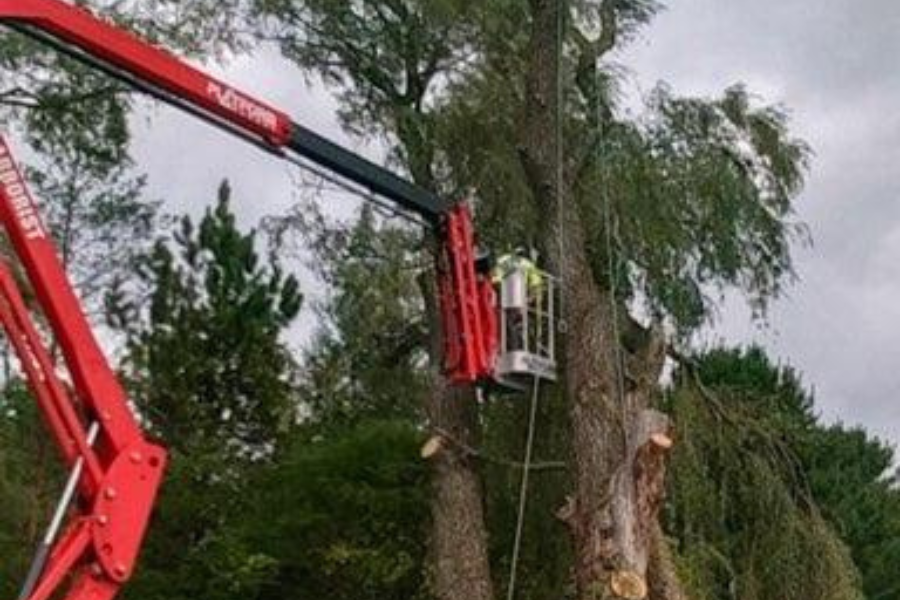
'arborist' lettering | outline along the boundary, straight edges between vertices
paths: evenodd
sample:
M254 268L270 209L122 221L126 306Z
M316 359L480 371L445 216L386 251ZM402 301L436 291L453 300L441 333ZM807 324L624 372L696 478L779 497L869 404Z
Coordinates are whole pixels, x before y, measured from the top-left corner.
M0 143L0 183L10 205L24 233L27 240L47 238L45 229L19 172L8 150L4 145Z

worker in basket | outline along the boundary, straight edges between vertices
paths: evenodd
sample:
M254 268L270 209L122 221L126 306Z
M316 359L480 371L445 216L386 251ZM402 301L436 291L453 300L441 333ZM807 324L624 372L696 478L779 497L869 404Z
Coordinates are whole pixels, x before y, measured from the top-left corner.
M545 274L538 267L533 257L534 253L523 247L519 247L514 252L501 256L494 265L492 279L495 285L500 287L501 307L504 312L507 344L503 351L526 351L535 352L541 333L542 321L540 317L542 310L542 300L545 283ZM534 325L528 326L530 320ZM529 320L529 312L533 318Z

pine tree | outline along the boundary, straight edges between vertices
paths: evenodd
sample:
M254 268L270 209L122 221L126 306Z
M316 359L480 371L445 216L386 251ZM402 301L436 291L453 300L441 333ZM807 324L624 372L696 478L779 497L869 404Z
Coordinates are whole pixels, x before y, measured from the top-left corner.
M261 261L254 232L241 233L229 208L230 192L227 182L221 186L216 206L208 210L196 228L189 217L182 218L173 240L159 240L140 272L150 291L149 298L110 297L109 314L112 325L125 333L128 342L125 369L135 403L151 433L162 438L172 452L172 467L159 511L159 525L150 537L143 575L127 592L137 598L230 598L256 584L270 564L249 552L234 538L234 524L242 518L251 471L274 460L299 415L295 365L282 337L299 312L302 298L296 278L284 274L275 260Z

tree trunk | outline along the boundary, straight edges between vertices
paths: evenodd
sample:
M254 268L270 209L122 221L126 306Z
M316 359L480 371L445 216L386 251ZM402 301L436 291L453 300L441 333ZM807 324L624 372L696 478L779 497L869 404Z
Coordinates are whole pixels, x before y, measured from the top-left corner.
M434 371L433 381L426 403L426 412L433 437L423 450L423 458L430 462L432 495L431 502L430 583L435 600L493 600L494 595L488 551L488 536L485 523L482 481L470 449L478 447L478 410L474 389L451 386L438 370L442 360L441 323L433 274L426 274L421 282L431 334L430 356Z
M649 575L649 600L689 600L683 589L675 567L668 541L664 536L661 526L657 523L653 532L653 550L650 558L651 560Z
M470 390L453 389L447 385L437 384L429 406L430 420L445 441L438 452L430 459L432 464L432 584L436 600L492 600L494 596L487 547L487 535L484 518L482 483L472 456L466 451L477 444L474 435L477 409Z
M429 554L431 591L437 600L493 600L494 596L488 550L488 536L484 515L484 498L481 478L475 461L469 450L478 446L478 408L474 389L451 386L441 372L443 353L440 308L438 304L438 292L433 273L426 273L420 281L430 334L429 357L433 373L431 388L425 400L425 411L433 437L423 452L422 458L430 462L432 491L431 506L432 518ZM417 103L418 126L411 126L406 110L401 107L397 118L399 139L406 153L407 163L413 182L426 189L437 190L434 174L435 146L432 139L422 139L420 129L426 126L428 116L421 112L421 104ZM441 241L429 235L434 258L439 255ZM427 87L422 83L419 87L423 92Z
M532 18L526 81L526 106L522 124L521 159L545 226L541 237L552 269L561 279L562 310L569 332L564 341L564 377L570 412L574 490L568 506L559 512L569 527L575 555L574 576L579 600L621 599L638 600L648 597L651 561L658 542L658 510L663 496L664 458L671 444L668 419L648 407L664 361L660 336L647 336L650 342L633 355L627 366L639 372L627 373L623 355L618 351L617 322L625 309L606 287L596 284L587 253L587 237L557 139L561 118L558 53L560 24L566 15L566 0L530 0ZM659 600L674 600L680 596L672 595Z

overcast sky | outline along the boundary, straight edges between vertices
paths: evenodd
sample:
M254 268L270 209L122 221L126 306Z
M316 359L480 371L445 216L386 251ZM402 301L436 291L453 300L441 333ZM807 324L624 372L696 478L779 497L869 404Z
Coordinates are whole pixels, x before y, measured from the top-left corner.
M773 309L768 327L754 326L738 303L728 302L719 324L703 337L708 344L717 340L762 342L778 359L795 365L816 390L819 407L828 419L862 424L894 443L900 441L900 185L895 174L900 156L900 6L897 0L681 0L673 3L619 60L630 69L634 89L646 91L663 79L681 94L710 95L741 81L766 101L783 104L791 110L794 131L810 143L816 153L807 189L797 205L800 218L810 225L815 246L795 249L800 280ZM149 174L152 194L165 199L171 210L198 209L212 200L216 184L227 174L235 190L236 208L245 224L289 206L293 197L292 168L166 108L140 118L141 133L136 153L140 166ZM221 73L226 78L289 110L295 119L357 149L372 153L341 133L335 119L336 104L322 89L309 89L296 71L270 54L237 61ZM352 204L345 198L328 198L338 212L346 212Z

